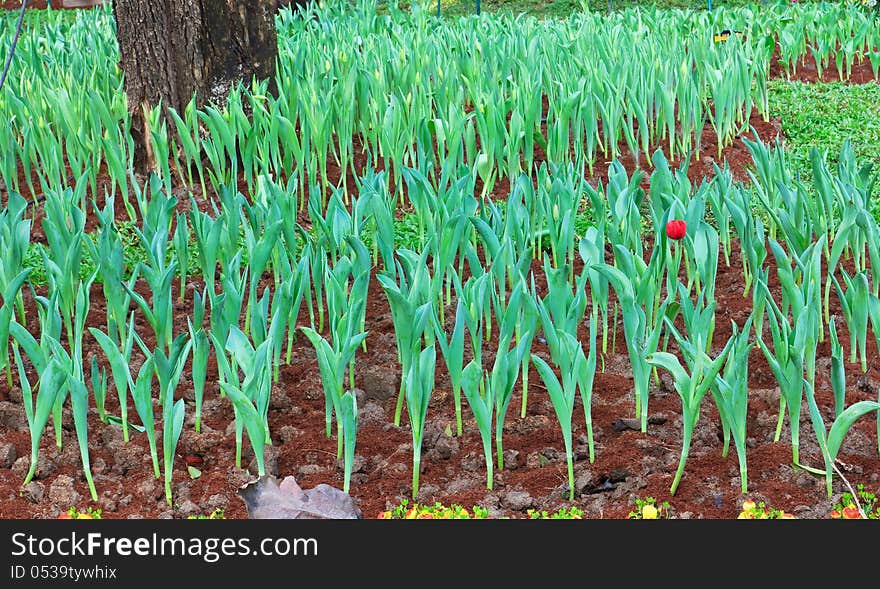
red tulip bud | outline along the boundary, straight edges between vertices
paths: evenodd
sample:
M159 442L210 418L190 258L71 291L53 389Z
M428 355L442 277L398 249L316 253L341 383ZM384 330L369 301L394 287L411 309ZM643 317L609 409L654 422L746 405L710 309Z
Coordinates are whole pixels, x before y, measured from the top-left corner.
M685 221L681 220L670 220L666 226L666 233L668 238L674 240L680 240L685 236L687 227Z

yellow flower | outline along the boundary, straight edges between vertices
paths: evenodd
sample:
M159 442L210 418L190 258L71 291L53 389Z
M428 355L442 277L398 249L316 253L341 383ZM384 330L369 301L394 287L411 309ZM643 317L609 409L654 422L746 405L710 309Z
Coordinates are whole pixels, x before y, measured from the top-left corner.
M745 501L742 506L743 513L744 512L750 512L755 510L756 506L755 502L748 500L750 501Z
M739 514L737 519L753 519L753 516L751 512L748 512L744 511Z
M657 508L652 505L645 505L642 510L642 519L658 519L658 512Z

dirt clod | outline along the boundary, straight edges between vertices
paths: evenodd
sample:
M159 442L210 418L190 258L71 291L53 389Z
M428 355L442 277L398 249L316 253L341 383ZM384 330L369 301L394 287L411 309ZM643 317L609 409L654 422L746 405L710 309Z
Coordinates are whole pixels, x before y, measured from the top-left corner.
M32 503L40 503L45 495L45 488L42 483L35 481L30 481L22 490L22 494L25 499Z
M534 505L534 500L528 492L520 490L511 490L503 495L502 502L506 507L514 511L524 511Z
M455 479L448 484L445 492L451 495L456 495L472 489L476 486L474 479L465 477Z
M355 455L352 461L352 473L361 473L365 471L367 464L366 460L363 456ZM338 471L344 472L344 459L338 459L336 465Z
M16 431L24 431L28 429L27 420L21 405L6 401L0 402L0 428Z
M359 412L358 417L359 423L366 425L378 425L386 423L387 419L383 407L374 401L371 400L366 402L363 406L359 406Z
M285 411L291 409L293 405L289 397L282 391L275 390L270 397L269 405L269 409L275 411Z
M80 493L77 492L74 479L67 475L61 474L56 477L49 487L49 499L54 505L62 510L66 509L77 504L81 497Z
M297 472L301 476L309 476L317 474L325 470L321 465L314 464L300 466Z
M22 456L13 461L12 469L13 475L17 477L22 479L26 476L29 466L30 461L28 457Z
M114 462L113 471L119 474L125 474L131 470L139 470L146 462L150 460L148 456L144 454L141 448L131 444L123 444L113 452Z
M450 437L444 435L439 437L432 451L436 453L440 459L447 460L451 458L459 452L460 444L456 438ZM507 463L505 463L505 467L508 467Z
M383 366L371 366L363 371L361 378L365 395L367 400L374 400L382 402L397 395L400 387L400 379L399 370L391 370Z
M266 446L264 449L264 462L265 474L273 476L278 476L278 463L279 449L275 446ZM253 458L248 466L248 470L253 473L258 473L258 467L256 458Z
M191 500L187 500L180 505L177 509L177 516L179 517L186 518L192 516L196 516L201 514L201 508Z
M37 460L36 469L34 473L34 479L39 480L48 478L56 472L56 466L55 462L43 453L40 453ZM25 468L22 476L26 475L27 469L30 465L30 461L29 458L21 457L25 459Z
M641 423L640 419L634 418L624 418L613 421L612 425L612 430L619 432L630 430L635 431L641 431Z
M17 453L13 444L9 443L0 444L0 467L8 469L12 467L17 458Z
M225 510L229 504L228 500L224 495L218 494L214 494L209 497L205 503L205 507L209 512L213 512L217 510Z
M286 444L296 439L304 434L304 431L289 425L284 425L279 431L278 436L282 443L282 444Z
M202 424L201 433L197 433L193 430L184 430L181 442L182 447L185 448L186 453L202 456L207 455L211 450L224 441L224 437L222 433L214 430Z
M590 493L597 483L596 477L592 470L584 468L575 476L574 488L577 495L581 495Z

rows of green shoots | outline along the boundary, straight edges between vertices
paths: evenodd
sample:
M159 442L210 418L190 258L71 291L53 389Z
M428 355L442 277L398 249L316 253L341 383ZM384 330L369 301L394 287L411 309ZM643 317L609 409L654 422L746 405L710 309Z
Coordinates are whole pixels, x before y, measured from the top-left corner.
M880 61L880 30L875 14L842 5L766 5L700 12L651 9L626 10L612 14L576 13L564 20L506 16L438 19L425 9L378 11L374 1L283 10L278 16L279 48L276 96L269 92L267 81L245 82L222 103L196 108L194 103L163 118L158 108L149 114L153 154L166 191L181 185L214 195L241 178L252 195L261 176L299 181L298 206L304 208L315 185L327 199L334 188L355 189L350 183L368 168L388 170L384 180L398 199L403 198L404 169L434 170L427 176L436 189L444 166L474 170L488 195L499 180L515 181L522 172L533 176L538 161L587 169L625 154L650 168L651 152L660 145L670 160L682 155L701 156L703 131L712 127L720 150L747 129L753 111L768 120L767 78L777 56L792 74L807 55L847 79L854 63L870 62L876 76ZM0 106L2 161L0 173L3 188L34 196L82 182L94 198L120 194L131 217L137 212L130 201L133 148L111 12L109 8L68 14L47 11L22 37ZM719 43L714 36L722 28L741 32ZM4 47L14 27L4 27L0 41Z
M880 228L870 212L876 177L845 144L834 169L814 150L810 183L792 174L781 145L747 141L754 162L749 186L734 182L727 168L696 186L668 161L686 153L699 158L706 123L727 145L746 128L754 109L767 118L766 82L777 40L784 63L793 70L809 50L822 62L839 43L833 62L844 79L856 61L869 59L877 73L877 18L846 7L766 6L696 13L648 9L547 21L524 17L437 19L417 8L406 14L363 3L282 12L276 97L265 80L236 88L224 104L148 116L157 168L145 181L131 172L133 147L109 8L62 17L51 12L23 36L10 79L0 98L3 206L0 216L0 369L20 385L32 443L30 481L50 418L60 448L65 406L69 408L90 494L97 499L89 458L89 409L94 406L102 427L120 427L126 442L143 435L171 505L176 449L189 415L200 432L204 398L216 395L229 402L235 421L235 464L241 466L245 442L253 448L259 474L265 474L264 451L272 442L270 399L300 337L313 348L324 394L325 436L334 440L349 491L358 431L357 363L370 342L368 299L383 296L390 307L401 379L393 422L412 431L414 498L418 493L422 443L442 359L452 392L457 435L480 435L489 489L504 464L505 427L517 391L521 399L512 419L526 417L537 377L557 416L573 498L573 431L584 427L592 462L600 455L592 430L593 385L621 336L633 373L632 414L647 433L650 402L662 370L670 374L682 405L682 452L670 492L683 481L693 431L705 402L717 406L726 456L733 440L745 493L749 350L759 348L780 386L777 442L788 420L793 464L825 477L830 491L835 460L854 421L880 408L878 401L847 402L846 365L868 372L870 333L880 346ZM750 315L722 342L716 335L716 281L720 264L731 265L732 240L737 240ZM834 416L829 421L816 402L818 344L830 338ZM799 451L804 400L824 464L805 464ZM398 244L395 221L401 208L409 209L414 243ZM619 159L624 149L653 171L646 191L641 170L629 174ZM97 287L107 303L104 322L89 311ZM612 160L604 183L587 181L599 161ZM679 240L665 233L668 221L684 221L688 230ZM711 33L723 27L743 32L718 44ZM46 237L33 248L35 223ZM577 221L588 214L592 224L581 232ZM219 369L215 380L207 376L212 359ZM842 315L831 316L832 296ZM772 271L781 287L769 288Z
M7 351L3 369L21 385L33 446L31 479L43 432L51 417L58 446L62 445L62 409L69 404L92 498L87 415L93 405L105 427L120 427L125 440L144 434L157 478L163 479L171 502L175 452L189 411L199 432L205 394L228 399L235 417L236 465L247 438L263 475L265 447L272 444L269 405L283 366L294 361L290 348L302 334L314 349L324 392L327 439L336 438L337 455L344 463L344 490L349 490L358 429L357 354L370 345L367 300L382 295L390 307L402 380L393 423L410 427L413 439L413 494L417 496L423 436L441 357L452 389L457 435L467 434L470 422L483 443L488 488L503 465L504 433L515 391L521 391L520 417L532 402L527 379L533 366L556 413L566 454L570 494L573 498L573 429L578 422L587 432L590 462L596 459L591 413L594 383L622 332L633 373L633 414L648 432L649 405L661 371L669 371L682 403L682 453L671 491L681 483L696 421L709 398L719 412L726 456L733 440L745 493L749 350L759 347L781 388L776 441L788 420L793 464L831 479L833 465L848 430L858 418L879 408L878 401L846 402L846 364L864 373L872 363L867 342L872 332L880 349L880 227L866 209L875 190L871 170L859 167L847 143L834 170L815 152L811 187L790 177L781 147L750 141L756 171L750 186L733 182L727 169L696 186L682 169L672 170L659 150L648 189L616 163L607 184L589 185L571 168L542 167L536 184L523 174L504 201L482 199L472 172L449 178L437 193L416 168L404 169L410 194L423 206L417 212L418 249L397 246L389 206L394 197L375 173L358 180L366 188L346 206L339 190L322 209L320 190L310 193L308 229L290 212L296 207L296 181L278 184L263 175L253 199L226 188L207 211L175 212L177 203L156 175L132 192L142 220L136 232L146 255L126 269L112 210L100 213L97 233L86 233L79 191L48 192L41 224L48 243L41 260L49 283L36 290L22 259L33 228L22 196L14 194L0 216L0 247L11 253L0 266L4 298L0 313L0 336ZM734 239L738 239L751 314L724 342L715 337L716 278ZM833 419L827 423L815 400L818 344L827 336L832 340L831 381L835 399ZM806 400L812 430L822 449L825 465L806 465L800 456L801 406ZM175 319L175 293L191 276L177 268L191 253L202 288L186 299L186 324ZM98 325L90 315L90 295L100 274L106 301L106 320ZM85 250L104 261L83 280L76 271ZM581 236L574 231L572 220L590 206L596 222ZM192 373L192 403L181 398L181 374ZM665 232L671 219L687 223L683 237ZM37 316L24 313L25 288L36 303ZM111 415L106 403L111 383L119 411ZM84 356L91 336L104 354ZM215 358L219 377L209 382L206 367ZM769 288L772 259L780 288ZM771 224L766 228L756 205L765 206ZM843 316L827 314L833 296ZM715 228L729 218L729 231ZM809 188L821 198L804 198ZM849 342L837 333L845 325Z

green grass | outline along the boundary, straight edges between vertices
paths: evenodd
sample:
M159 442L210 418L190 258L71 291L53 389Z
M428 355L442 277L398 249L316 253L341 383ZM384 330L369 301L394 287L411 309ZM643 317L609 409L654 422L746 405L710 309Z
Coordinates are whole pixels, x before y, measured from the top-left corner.
M540 18L564 18L582 9L582 0L481 0L481 8L482 12L509 12L515 14L523 13ZM682 0L656 0L652 2L641 0L611 0L610 5L612 10L618 10L640 6L655 6L659 8L670 8L704 10L708 7L706 1ZM474 0L441 0L441 15L450 17L474 14L476 4ZM586 0L590 10L596 12L607 11L609 4L607 0ZM713 6L741 6L758 2L746 0L713 1ZM397 5L402 8L408 6L410 2L398 2ZM427 3L436 12L436 0Z
M781 119L787 154L791 164L804 178L809 176L809 153L812 146L827 151L828 162L835 162L845 139L851 140L857 158L865 163L872 162L880 170L880 84L848 85L841 83L819 83L809 84L772 80L770 84L770 115Z

